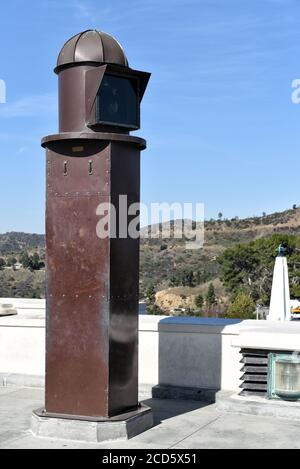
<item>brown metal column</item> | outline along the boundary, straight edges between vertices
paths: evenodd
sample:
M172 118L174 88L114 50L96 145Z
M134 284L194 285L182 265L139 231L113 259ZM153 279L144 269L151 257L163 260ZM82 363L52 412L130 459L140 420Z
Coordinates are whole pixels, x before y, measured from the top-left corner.
M47 190L46 203L47 296L46 357L46 391L44 415L78 418L104 419L138 409L138 310L139 238L119 237L101 239L96 230L99 219L97 208L101 202L110 202L116 207L117 221L119 216L119 195L127 196L128 204L140 202L140 151L146 147L145 140L129 135L129 131L139 127L139 106L150 75L146 73L130 69L124 53L117 41L106 34L95 31L87 31L69 39L60 53L56 70L60 79L60 134L44 137L42 144L46 149ZM131 109L136 99L137 109Z

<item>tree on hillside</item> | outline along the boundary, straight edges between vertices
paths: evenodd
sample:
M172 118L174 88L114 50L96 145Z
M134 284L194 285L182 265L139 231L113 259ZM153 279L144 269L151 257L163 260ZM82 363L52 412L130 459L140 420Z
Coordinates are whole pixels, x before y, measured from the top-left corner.
M163 310L157 305L155 304L150 304L152 305L147 305L147 306L146 310L147 314L152 315L163 315L165 314Z
M39 254L35 252L30 258L30 267L34 270L38 270L42 267L44 266L44 262L43 264L40 259Z
M182 277L182 285L185 286L191 287L195 286L194 278L194 274L193 271L184 271Z
M26 251L21 254L19 259L21 264L22 264L23 268L29 268L30 266L30 258L27 252Z
M32 256L29 256L27 252L23 252L20 257L20 262L22 263L23 267L28 269L32 271L41 269L45 264L40 259L39 254L35 252Z
M216 302L216 298L215 291L214 287L212 283L210 283L208 289L205 299L206 301L206 305L209 307L213 306Z
M271 288L275 258L277 254L277 248L280 243L285 243L287 247L287 252L286 252L290 275L290 285L291 297L300 297L300 236L275 234L269 237L261 238L246 244L239 244L225 250L223 254L218 258L220 269L219 273L220 278L228 293L233 297L236 293L241 290L249 294L253 301L258 301L264 305L268 305L270 300Z
M176 275L172 275L169 281L169 286L171 287L175 287L180 285L180 280Z
M229 307L227 317L233 318L246 319L254 319L255 305L254 301L252 299L249 294L242 291L239 291L232 302Z
M202 279L203 277L201 271L198 270L196 273L196 277L195 280L197 285L201 284L202 283Z
M147 290L146 293L147 303L146 308L146 312L147 314L156 315L163 315L164 313L159 306L155 304L155 297L156 293L155 289L153 285L150 285Z
M149 303L152 304L155 302L155 296L156 292L154 286L152 285L150 285L147 290L146 293L146 297Z
M220 212L219 211L218 216L219 221L221 221L221 220L223 216L222 212Z
M223 283L229 292L233 292L245 285L246 287L253 280L257 270L259 262L255 252L253 251L253 247L247 244L243 245L239 244L226 250L218 259L221 268L220 271L220 276Z
M296 203L295 205L294 203L292 208L295 210L297 207Z
M8 257L8 258L6 262L7 266L12 267L17 263L17 259L13 256L12 256Z
M204 299L202 295L200 294L198 294L195 298L195 303L196 307L201 309L202 308L204 303Z
M2 258L0 258L0 270L4 270L3 269L6 264L5 260Z
M198 273L194 274L193 270L188 270L184 269L173 275L172 275L169 281L169 286L172 287L182 285L182 286L193 287L198 284L200 283L198 275Z

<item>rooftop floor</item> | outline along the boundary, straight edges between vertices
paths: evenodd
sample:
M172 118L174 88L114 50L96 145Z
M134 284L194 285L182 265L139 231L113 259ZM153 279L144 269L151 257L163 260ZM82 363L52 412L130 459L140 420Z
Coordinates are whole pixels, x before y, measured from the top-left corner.
M300 448L300 442L294 436L300 432L300 422L276 419L268 417L222 413L216 409L216 405L190 401L148 399L143 401L153 409L155 427L127 441L112 442L99 444L88 444L44 438L33 437L29 429L30 425L31 411L43 406L43 390L35 388L0 387L0 448L81 448L126 449L135 448L148 449L152 448L156 449L175 448L179 449L228 448Z

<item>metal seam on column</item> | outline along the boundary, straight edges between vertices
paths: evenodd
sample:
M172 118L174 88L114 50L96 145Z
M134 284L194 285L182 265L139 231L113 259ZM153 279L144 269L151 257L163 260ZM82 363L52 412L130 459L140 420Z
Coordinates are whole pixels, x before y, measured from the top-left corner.
M75 62L75 53L78 42L81 35L79 35L76 41L73 52L73 62Z

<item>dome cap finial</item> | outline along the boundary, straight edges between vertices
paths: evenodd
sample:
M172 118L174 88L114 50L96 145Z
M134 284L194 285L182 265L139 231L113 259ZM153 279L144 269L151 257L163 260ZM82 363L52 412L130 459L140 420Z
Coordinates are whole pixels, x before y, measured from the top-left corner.
M123 49L117 40L107 33L95 30L86 30L74 36L67 41L62 48L59 54L55 71L57 74L63 68L78 65L81 63L97 63L114 64L126 67L128 67L128 61Z

